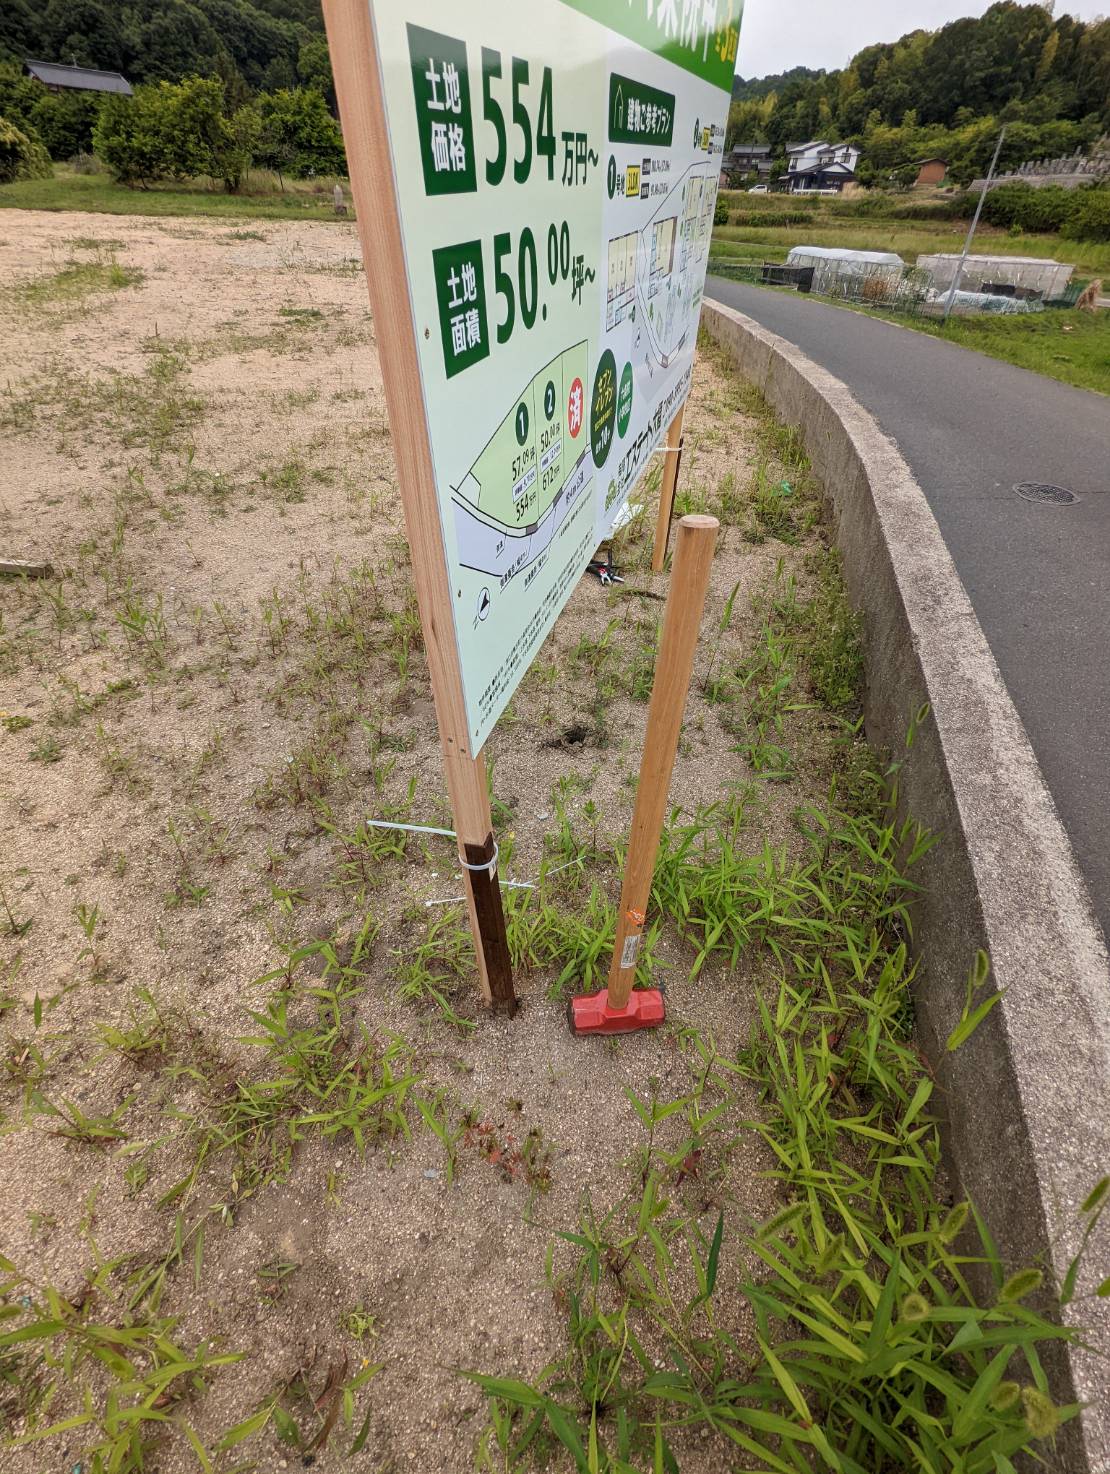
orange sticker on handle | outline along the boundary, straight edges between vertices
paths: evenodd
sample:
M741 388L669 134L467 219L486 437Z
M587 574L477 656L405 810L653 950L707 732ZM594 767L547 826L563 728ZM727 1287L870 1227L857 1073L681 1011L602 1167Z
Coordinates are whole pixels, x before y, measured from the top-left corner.
M646 921L646 912L632 907L626 914L627 921L637 927L643 927Z

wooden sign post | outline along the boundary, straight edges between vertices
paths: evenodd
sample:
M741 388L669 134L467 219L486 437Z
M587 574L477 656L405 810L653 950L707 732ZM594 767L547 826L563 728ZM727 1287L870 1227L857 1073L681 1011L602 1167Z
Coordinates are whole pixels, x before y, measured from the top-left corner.
M667 807L669 790L687 697L719 524L715 517L691 514L680 521L673 570L651 700L619 910L614 952L606 991L572 1000L572 1025L576 1033L617 1033L662 1024L665 1014L659 990L632 991L648 909L655 863Z
M433 490L435 482L412 313L404 290L405 262L388 140L388 128L375 52L370 12L366 0L325 0L324 12L374 320L401 495L446 776L460 854L483 999L490 1007L512 1013L516 1005L500 889L484 758L471 747L453 626L453 597Z

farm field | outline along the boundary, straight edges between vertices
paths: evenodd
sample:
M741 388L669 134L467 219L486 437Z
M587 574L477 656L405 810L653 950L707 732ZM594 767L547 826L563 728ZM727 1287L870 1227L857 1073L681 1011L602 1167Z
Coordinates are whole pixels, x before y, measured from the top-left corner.
M888 216L858 219L835 214L829 203L801 203L789 196L749 196L728 191L722 195L733 211L765 221L777 215L811 214L813 223L776 226L727 225L714 228L712 253L715 258L743 263L784 260L792 246L804 244L896 252L911 264L922 254L961 251L966 237L967 221L906 221L898 218L895 203ZM896 314L891 319L907 327L930 334L1079 387L1106 393L1110 388L1110 312L1089 313L1055 309L1044 314L1018 318L954 317L947 326L922 315ZM1015 235L983 225L976 236L976 252L1048 257L1076 264L1076 278L1110 277L1110 247L1100 243L1067 241L1055 234Z
M351 225L12 212L0 218L0 555L50 561L52 578L0 584L0 1305L21 1336L0 1348L0 1434L5 1474L109 1464L126 1470L369 1469L672 1468L707 1474L820 1437L869 1438L838 1410L835 1369L803 1418L765 1349L782 1306L850 1261L847 1237L882 1256L891 1233L916 1225L898 1285L963 1300L950 1242L967 1212L945 1200L927 1070L913 1044L907 949L912 863L930 839L887 819L882 761L860 738L860 639L823 526L820 495L794 439L709 350L700 355L688 417L679 510L712 510L723 523L656 885L648 959L667 984L669 1023L654 1035L574 1041L565 1023L569 996L604 979L667 578L649 573L656 472L616 551L626 584L582 583L487 748L501 858L507 905L522 1011L512 1022L480 1014L451 841L367 827L370 819L449 825L366 286ZM1037 1389L985 1430L1008 1450L1055 1431L1057 1415ZM872 1283L857 1265L836 1294L838 1335L870 1336ZM944 1353L927 1331L920 1361ZM986 1363L968 1352L967 1386Z
M853 205L870 204L871 195L859 200L805 202L788 195L751 196L738 191L722 191L721 197L734 220L714 230L714 252L754 259L783 259L792 246L810 244L851 249L894 251L912 265L920 254L962 251L969 223L966 219L911 219L900 213L900 208L929 208L929 199L893 197L887 207L874 214L848 214ZM1110 276L1110 245L1101 242L1068 240L1055 233L1012 233L983 222L976 234L976 252L991 254L1043 257L1073 263L1079 277ZM800 213L811 217L805 223L793 218ZM774 218L781 215L791 217L779 225ZM748 223L754 215L759 223Z

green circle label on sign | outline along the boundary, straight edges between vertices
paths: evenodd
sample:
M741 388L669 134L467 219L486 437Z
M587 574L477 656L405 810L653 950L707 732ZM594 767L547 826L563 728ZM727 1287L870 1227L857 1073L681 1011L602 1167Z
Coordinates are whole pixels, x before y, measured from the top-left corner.
M556 408L556 393L553 381L549 381L545 389L544 402L544 410L547 420L550 421L554 416Z
M633 372L631 362L627 362L622 372L617 402L617 425L618 435L623 439L627 431L631 414L633 399Z
M515 428L518 444L523 446L528 438L529 420L529 412L526 404L522 401L518 406L515 417Z
M615 358L611 350L606 349L601 356L595 373L590 415L590 429L591 449L595 465L600 468L605 464L613 444L617 393Z

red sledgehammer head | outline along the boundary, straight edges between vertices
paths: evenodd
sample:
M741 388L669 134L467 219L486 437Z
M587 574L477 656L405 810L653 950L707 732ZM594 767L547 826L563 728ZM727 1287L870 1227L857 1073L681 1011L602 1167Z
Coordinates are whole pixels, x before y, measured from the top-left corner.
M665 1021L665 1006L662 992L656 989L632 991L625 1009L610 1008L608 1000L608 989L595 994L573 998L569 1016L574 1035L598 1034L603 1035L622 1034L660 1026Z

